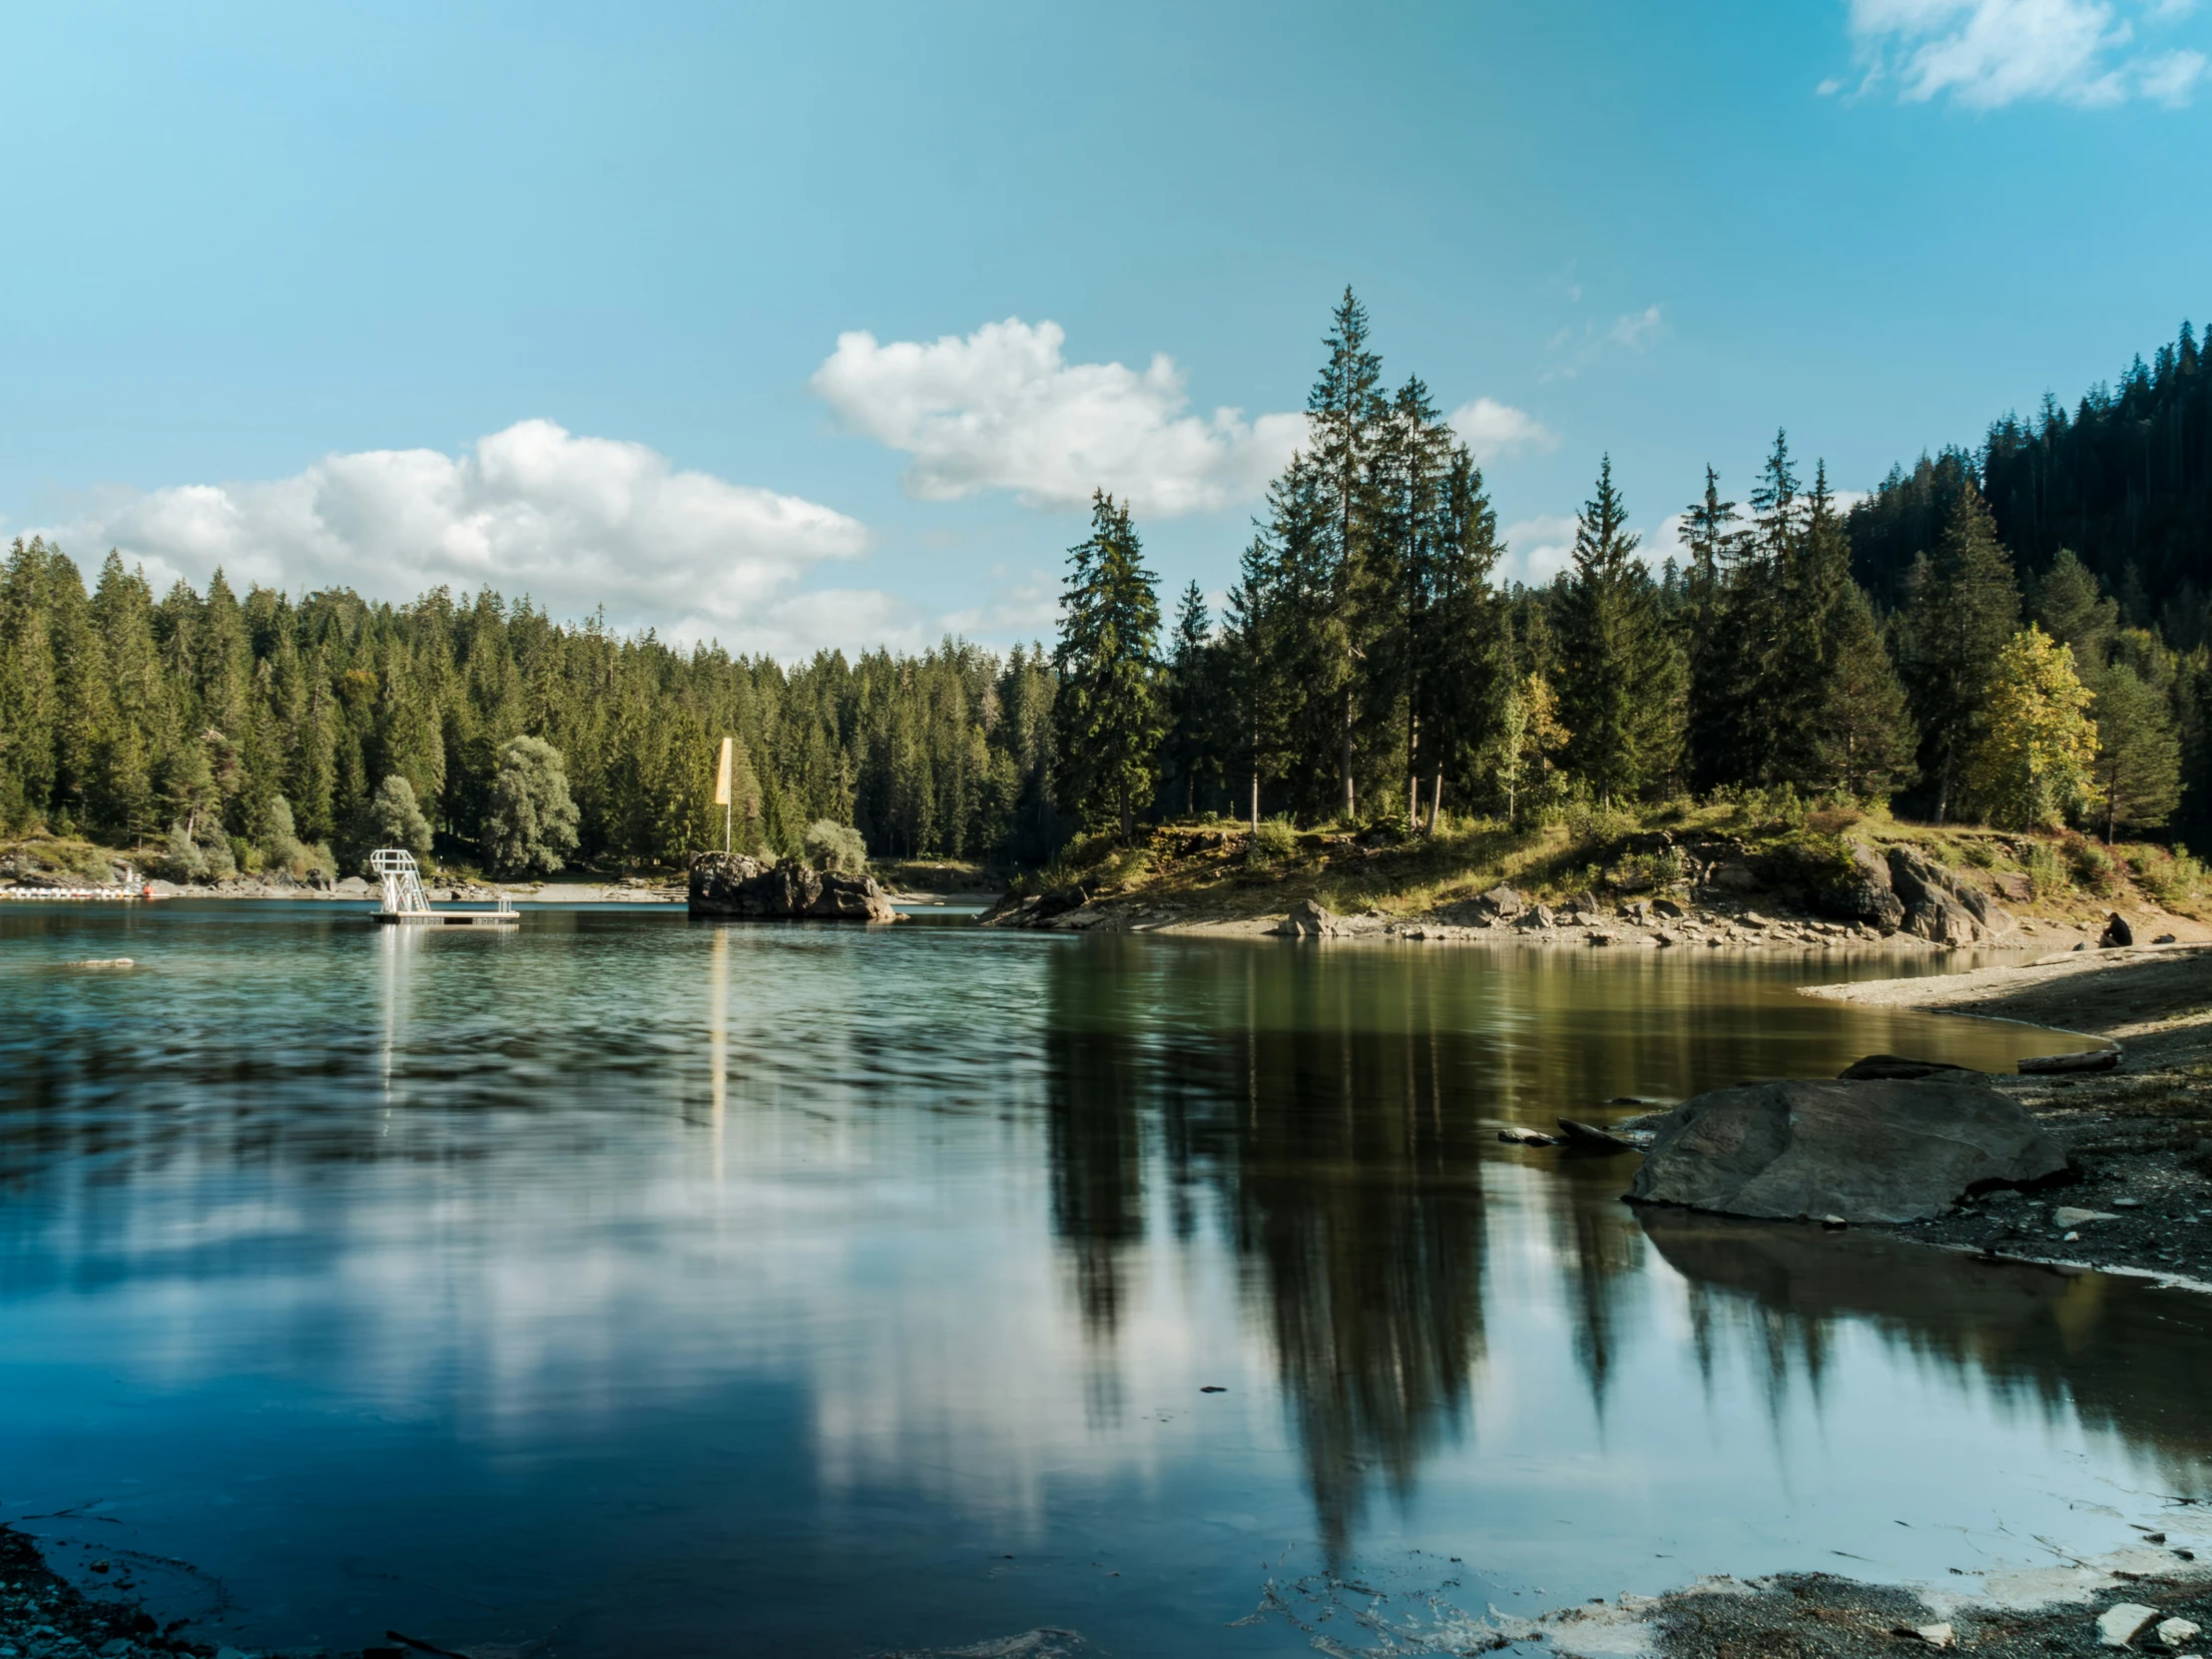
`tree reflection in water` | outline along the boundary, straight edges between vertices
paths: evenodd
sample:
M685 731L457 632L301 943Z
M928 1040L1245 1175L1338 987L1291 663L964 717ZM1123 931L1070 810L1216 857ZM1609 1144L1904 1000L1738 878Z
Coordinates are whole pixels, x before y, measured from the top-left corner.
M1424 1455L1464 1422L1471 1373L1482 1357L1481 1283L1484 1224L1476 1116L1450 1082L1468 1039L1441 1029L1416 997L1377 995L1378 983L1251 952L1166 952L1065 950L1054 959L1047 1076L1055 1229L1072 1265L1081 1313L1094 1336L1109 1340L1121 1309L1123 1261L1145 1239L1145 1138L1157 1122L1170 1192L1183 1196L1193 1180L1216 1184L1238 1257L1244 1305L1264 1323L1303 1453L1324 1544L1334 1558L1348 1553L1373 1479L1407 1496ZM1122 1016L1125 1002L1184 1011L1169 1032ZM1192 1211L1178 1196L1170 1227L1188 1228Z
M1740 1229L1706 1218L1638 1216L1619 1203L1631 1166L1621 1158L1522 1153L1497 1144L1493 1121L1584 1110L1635 1077L1684 1088L1734 1081L1760 1059L1741 1006L1703 998L1681 977L1546 960L1500 963L1496 972L1438 974L1415 952L1179 948L1159 941L1087 939L1051 954L1044 1082L1055 1234L1096 1360L1093 1411L1117 1410L1115 1347L1146 1250L1213 1220L1235 1251L1247 1324L1269 1344L1326 1551L1346 1560L1378 1486L1403 1502L1440 1444L1472 1430L1484 1389L1486 1255L1492 1225L1535 1227L1551 1246L1545 1294L1559 1299L1600 1438L1632 1335L1648 1342L1653 1307L1674 1300L1653 1275L1680 1274L1689 1339L1711 1399L1722 1354L1743 1352L1759 1372L1777 1434L1791 1389L1802 1381L1816 1410L1842 1325L1862 1320L1966 1379L1984 1371L2001 1389L2201 1458L2212 1425L2199 1400L2212 1335L2188 1346L2151 1329L2142 1294L2106 1281L1990 1268L1902 1245L1790 1228ZM1834 1062L1796 1006L1778 1002L1770 1061L1804 1047L1798 1070L1832 1074ZM1484 1200L1484 1170L1510 1161L1539 1166L1533 1217L1525 1201L1501 1222ZM2140 1346L2142 1366L2113 1360Z

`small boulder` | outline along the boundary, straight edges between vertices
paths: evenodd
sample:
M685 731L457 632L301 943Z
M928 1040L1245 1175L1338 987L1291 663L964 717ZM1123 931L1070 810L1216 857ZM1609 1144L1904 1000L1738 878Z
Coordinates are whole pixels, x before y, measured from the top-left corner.
M1934 1218L1972 1188L2041 1182L2066 1170L2065 1154L2016 1101L1984 1084L1942 1078L1908 1081L1776 1081L1716 1090L1684 1102L1663 1119L1629 1196L1634 1201L1769 1219L1818 1219L1834 1214L1854 1223L1891 1223Z
M1533 906L1519 918L1516 925L1524 929L1536 929L1551 928L1557 926L1557 919L1550 907L1539 903Z
M2177 942L2177 935L2170 931L2155 936L2150 942L2155 945L2171 944Z
M2139 1604L2122 1602L2106 1610L2095 1621L2099 1642L2103 1647L2126 1648L2143 1628L2158 1616L2154 1608Z
M2062 1229L2074 1229L2087 1225L2119 1219L2115 1214L2070 1206L2062 1206L2054 1209L2051 1217L2052 1225Z
M1684 919L1687 913L1684 907L1678 902L1672 899L1661 897L1651 901L1652 914L1666 919L1677 920Z
M1330 935L1335 929L1332 913L1316 899L1307 898L1294 905L1284 921L1276 930L1280 935L1301 937L1321 937Z
M1708 877L1708 885L1727 891L1744 892L1755 890L1760 884L1758 878L1746 862L1731 862L1717 866Z
M2119 912L2112 912L2098 941L2100 948L2114 948L2131 946L2134 942L2132 927Z
M1551 1136L1540 1131L1519 1126L1507 1126L1497 1129L1497 1139L1503 1143L1536 1147L1551 1147L1561 1144L1560 1137Z
M1526 907L1524 898L1509 884L1500 884L1479 895L1476 902L1492 916L1501 919L1509 919L1519 916Z
M2027 903L2033 899L2033 883L2027 875L2020 873L1996 873L1989 878L2001 898L2014 903Z
M1599 909L1599 903L1594 893L1585 889L1569 896L1564 902L1563 909L1579 915L1595 915Z
M2158 1624L2154 1633L2157 1639L2168 1649L2177 1652L2187 1644L2193 1642L2201 1633L2201 1627L2197 1622L2177 1616L2165 1619Z

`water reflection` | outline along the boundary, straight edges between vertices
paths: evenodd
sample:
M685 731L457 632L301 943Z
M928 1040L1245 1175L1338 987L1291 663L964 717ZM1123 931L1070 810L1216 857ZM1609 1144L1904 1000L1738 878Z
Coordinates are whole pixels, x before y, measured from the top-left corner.
M1881 1548L1898 1514L1947 1521L1966 1491L2078 1549L2108 1523L2068 1506L2082 1486L2201 1491L2211 1412L2189 1391L2211 1342L2201 1310L2124 1286L1886 1256L1862 1238L1640 1220L1617 1202L1626 1168L1501 1146L1494 1128L1776 1071L1821 1075L1874 1048L1992 1063L2050 1042L2026 1031L1799 999L1790 966L1006 936L924 926L863 934L614 915L536 916L503 936L368 928L327 914L236 910L141 919L128 945L90 921L0 929L0 1500L53 1509L103 1491L150 1551L216 1557L242 1603L333 1619L359 1595L342 1561L370 1562L396 1603L465 1636L469 1599L564 1623L579 1653L635 1651L645 1598L656 1652L722 1652L732 1627L806 1651L960 1645L1053 1623L1126 1651L1211 1653L1254 1601L1256 1563L1302 1549L1346 1572L1381 1549L1464 1554L1485 1595L1610 1593L1701 1570L1764 1570ZM66 976L67 956L120 954L148 964L133 981ZM1305 1637L1238 1629L1250 1652L1305 1651Z
M2212 1324L2199 1301L2096 1274L1991 1263L1882 1239L1846 1239L1812 1229L1648 1210L1639 1221L1663 1259L1687 1280L1706 1344L1729 1319L1752 1321L1760 1332L1771 1411L1800 1383L1816 1395L1828 1379L1837 1327L1863 1322L1915 1357L1953 1375L1973 1377L2001 1397L2050 1417L2068 1411L2195 1467L2199 1492L2212 1459L2212 1410L2207 1407L2205 1379L2212 1376Z

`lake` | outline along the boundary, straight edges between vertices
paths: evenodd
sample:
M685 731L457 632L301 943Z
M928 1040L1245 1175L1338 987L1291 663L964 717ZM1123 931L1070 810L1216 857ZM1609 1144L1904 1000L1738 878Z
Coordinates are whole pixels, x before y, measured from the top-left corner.
M2212 1487L2212 1309L2126 1280L1987 1265L1853 1235L1637 1213L1619 1202L1634 1162L1504 1146L1495 1129L1769 1075L1826 1075L1877 1049L1993 1067L2078 1043L2029 1028L1799 998L1798 983L1936 968L1931 960L1007 934L932 916L883 930L698 922L665 909L538 910L506 934L376 928L339 905L181 903L0 913L0 1516L52 1541L61 1567L106 1557L207 1641L357 1648L390 1627L448 1646L543 1641L558 1655L1100 1653L1159 1656L1450 1651L1488 1603L1516 1614L1728 1572L1820 1567L1873 1578L1968 1576L2122 1546Z

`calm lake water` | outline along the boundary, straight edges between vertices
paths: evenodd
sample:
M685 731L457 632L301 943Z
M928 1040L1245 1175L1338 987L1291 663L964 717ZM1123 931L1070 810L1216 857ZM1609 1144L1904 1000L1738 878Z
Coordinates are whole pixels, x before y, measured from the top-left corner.
M1883 1048L1989 1066L2076 1043L2021 1027L1837 1005L1791 994L1811 978L1900 972L1896 961L1018 935L923 921L875 931L694 922L664 909L535 912L507 936L377 929L332 906L187 904L0 914L0 1516L56 1541L65 1562L109 1557L214 1641L357 1647L391 1627L450 1646L550 1638L559 1655L922 1654L1065 1631L988 1652L1208 1655L1442 1651L1487 1602L1517 1613L1724 1572L1820 1567L1882 1578L2040 1565L2188 1522L2165 1498L2212 1495L2212 1308L2119 1280L1987 1266L1848 1235L1639 1215L1618 1202L1633 1163L1505 1147L1494 1128L1768 1075L1823 1075ZM128 954L130 973L68 965Z

